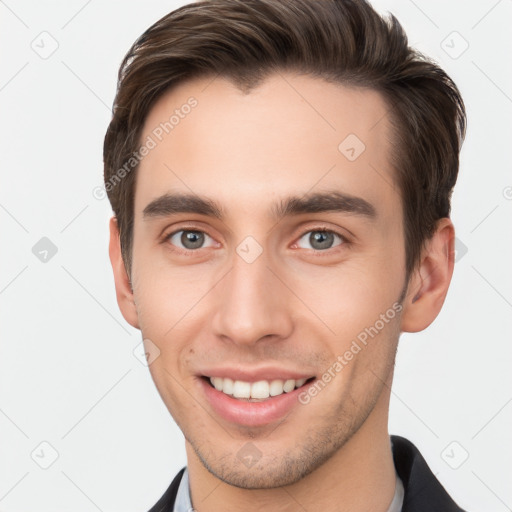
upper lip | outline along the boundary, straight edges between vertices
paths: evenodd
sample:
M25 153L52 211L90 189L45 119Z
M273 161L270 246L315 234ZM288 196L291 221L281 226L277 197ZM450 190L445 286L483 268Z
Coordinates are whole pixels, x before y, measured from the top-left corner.
M263 380L267 380L269 381L281 379L287 380L292 379L296 380L312 378L314 374L274 367L262 367L255 369L243 369L239 367L216 367L218 368L206 369L200 372L200 376L230 378L233 380L237 380L249 382L255 382Z

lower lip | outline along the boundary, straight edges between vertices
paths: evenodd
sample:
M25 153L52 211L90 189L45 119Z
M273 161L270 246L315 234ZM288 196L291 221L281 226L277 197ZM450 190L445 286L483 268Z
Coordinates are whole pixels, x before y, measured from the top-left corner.
M295 405L299 405L298 396L302 391L311 385L313 381L309 382L302 386L290 392L279 395L260 402L251 402L236 399L218 390L210 385L207 380L203 378L199 378L200 383L209 402L216 413L227 421L240 425L253 427L266 425L280 419L291 411Z

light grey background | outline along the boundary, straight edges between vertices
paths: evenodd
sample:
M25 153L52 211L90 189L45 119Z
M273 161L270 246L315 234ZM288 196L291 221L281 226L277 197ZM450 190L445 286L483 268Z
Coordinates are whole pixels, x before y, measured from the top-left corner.
M115 91L118 65L130 45L149 25L186 1L28 1L0 0L1 185L0 190L1 251L0 270L0 512L41 511L147 511L162 494L185 461L184 440L160 398L147 369L133 353L141 338L138 331L128 326L118 310L107 251L109 202L93 197L93 190L102 183L102 144ZM512 325L511 238L512 183L510 149L512 138L511 1L403 1L375 0L377 10L393 12L406 28L411 44L436 59L459 85L467 106L469 126L461 161L460 176L453 199L453 218L460 243L454 277L443 311L426 332L401 337L390 414L390 432L407 437L417 445L440 480L462 507L475 512L512 511L512 442L511 329ZM53 254L43 237L47 237L58 250Z

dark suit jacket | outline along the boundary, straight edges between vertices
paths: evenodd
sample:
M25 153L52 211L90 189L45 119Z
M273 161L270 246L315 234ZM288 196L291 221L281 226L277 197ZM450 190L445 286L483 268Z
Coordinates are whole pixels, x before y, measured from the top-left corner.
M396 470L404 485L404 498L402 512L464 512L450 497L443 487L433 474L417 448L408 440L399 436L391 436L393 444L393 457ZM185 468L182 467L161 499L153 506L149 512L172 512L178 488Z

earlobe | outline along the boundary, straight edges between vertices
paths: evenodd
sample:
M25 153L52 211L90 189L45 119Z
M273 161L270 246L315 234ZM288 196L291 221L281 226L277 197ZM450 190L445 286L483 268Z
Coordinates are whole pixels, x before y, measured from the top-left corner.
M135 328L140 329L138 319L132 288L122 256L120 242L119 231L116 217L112 217L109 224L110 230L109 255L113 271L115 284L117 301L121 312L126 321Z
M409 281L408 292L403 304L404 308L401 325L402 332L418 332L429 326L435 319L439 313L446 297L453 272L454 264L454 227L449 218L443 218L438 221L436 230L431 239L426 243L418 266L413 272Z

